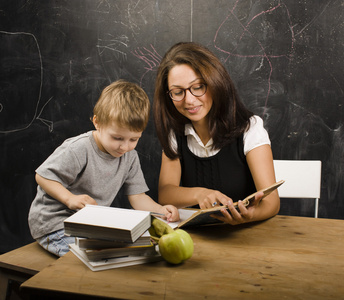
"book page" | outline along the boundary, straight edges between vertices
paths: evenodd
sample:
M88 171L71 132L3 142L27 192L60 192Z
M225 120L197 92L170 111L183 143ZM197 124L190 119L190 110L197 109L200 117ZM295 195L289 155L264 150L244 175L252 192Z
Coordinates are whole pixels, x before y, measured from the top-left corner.
M177 228L180 223L186 220L192 215L199 210L196 209L178 209L180 218L180 220L175 222L169 222L163 219L160 219L169 225L174 229Z

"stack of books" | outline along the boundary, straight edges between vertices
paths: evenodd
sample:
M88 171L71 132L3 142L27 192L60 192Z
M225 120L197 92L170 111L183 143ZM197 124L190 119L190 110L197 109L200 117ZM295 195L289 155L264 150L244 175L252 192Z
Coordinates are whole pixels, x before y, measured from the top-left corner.
M92 205L86 205L86 206L64 221L65 234L71 236L75 236L75 243L70 245L70 250L86 265L93 271L103 270L157 261L161 259L157 246L151 240L148 230L151 225L151 212Z

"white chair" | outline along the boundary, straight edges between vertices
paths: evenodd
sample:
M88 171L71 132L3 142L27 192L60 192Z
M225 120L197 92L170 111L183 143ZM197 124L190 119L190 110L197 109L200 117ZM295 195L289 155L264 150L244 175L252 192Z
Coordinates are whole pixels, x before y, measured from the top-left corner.
M278 188L278 191L280 198L315 198L315 210L314 217L318 218L318 210L321 188L321 168L322 166L321 161L315 160L273 160L276 178L276 181L285 180L284 184Z

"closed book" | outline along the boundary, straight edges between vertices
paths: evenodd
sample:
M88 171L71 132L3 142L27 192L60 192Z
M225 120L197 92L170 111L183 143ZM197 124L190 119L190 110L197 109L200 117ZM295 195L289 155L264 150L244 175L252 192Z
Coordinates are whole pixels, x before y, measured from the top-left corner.
M93 205L87 205L64 221L65 234L70 236L103 239L113 241L119 241L131 243L135 242L144 232L148 230L151 225L151 217L150 212L130 209L126 209Z
M95 249L84 249L86 250L79 249L84 252L90 261L96 261L113 258L117 257L132 256L153 255L157 254L155 247L152 242L152 244L147 246L133 246L113 248Z
M132 242L114 241L104 240L100 239L75 237L75 243L79 248L84 250L87 249L94 249L115 248L120 247L141 246L147 246L151 245L151 240L149 231L148 230L142 234L136 241L131 243Z
M108 259L97 261L90 261L85 253L81 250L74 244L70 244L69 246L72 253L84 263L87 267L93 271L98 271L110 269L130 266L148 263L154 262L162 260L161 255L157 252L153 255L131 256L121 257Z

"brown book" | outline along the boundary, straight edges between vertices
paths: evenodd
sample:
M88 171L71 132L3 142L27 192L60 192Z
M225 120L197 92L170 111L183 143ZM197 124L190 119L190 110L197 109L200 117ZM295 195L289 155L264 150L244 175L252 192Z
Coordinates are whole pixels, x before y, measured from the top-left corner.
M144 234L139 237L135 242L131 243L120 241L114 241L91 238L87 238L77 237L75 239L75 243L80 249L84 250L89 249L96 250L108 248L118 248L122 247L141 246L147 246L151 245L151 240L150 235L148 229Z
M228 207L223 205L207 209L193 210L184 209L180 210L181 220L178 224L174 223L169 225L174 228L181 228L193 226L207 225L211 224L222 223L222 222L210 216L216 214L222 215L220 209ZM264 193L262 199L268 195L277 188L284 183L284 179L266 188L256 192L250 195L242 200L244 205L247 206L250 204L250 201L254 200L255 196L259 191ZM238 202L235 202L234 205L238 209Z
M111 258L131 256L139 256L156 255L158 254L153 243L149 244L151 245L141 246L132 246L112 248L96 249L87 249L83 250L79 248L82 252L83 251L89 260L90 261L98 261Z

